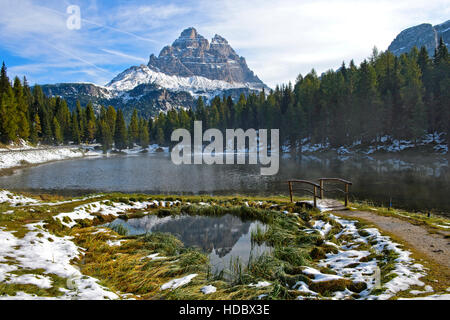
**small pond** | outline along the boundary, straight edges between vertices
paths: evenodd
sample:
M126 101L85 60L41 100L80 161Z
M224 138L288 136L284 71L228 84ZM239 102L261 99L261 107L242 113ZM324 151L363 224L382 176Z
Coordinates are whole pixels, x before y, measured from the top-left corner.
M231 264L238 260L245 267L250 260L258 257L265 253L269 253L271 248L263 244L259 245L251 241L251 233L258 228L265 231L266 227L263 223L256 221L243 221L239 218L231 215L225 215L221 217L193 216L184 215L175 217L166 217L160 218L154 215L148 215L141 218L135 218L127 220L117 219L107 226L112 227L120 224L128 231L128 235L142 235L148 233L168 233L172 234L182 241L186 247L196 247L207 253L209 257L211 268L214 273L229 269Z

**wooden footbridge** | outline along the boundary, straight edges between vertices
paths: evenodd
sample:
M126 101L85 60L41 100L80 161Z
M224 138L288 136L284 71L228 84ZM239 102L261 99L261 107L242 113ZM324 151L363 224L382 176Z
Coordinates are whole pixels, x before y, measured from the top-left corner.
M349 201L349 188L352 184L352 182L339 178L320 178L318 183L312 181L304 180L296 180L296 179L287 181L289 186L290 200L293 203L293 184L300 184L304 186L309 186L313 188L307 189L302 188L301 190L313 196L313 204L314 208L319 208L317 207L325 208L328 210L343 210L347 208ZM344 194L345 203L344 207L340 201L330 199L325 199L324 196L325 192L338 192ZM334 189L325 189L325 185L330 183L334 183ZM336 183L344 185L344 189L336 188Z

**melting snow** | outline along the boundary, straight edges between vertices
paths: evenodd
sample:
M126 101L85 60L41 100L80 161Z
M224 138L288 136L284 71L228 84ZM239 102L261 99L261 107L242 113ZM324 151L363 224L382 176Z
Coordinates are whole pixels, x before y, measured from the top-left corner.
M250 284L247 286L252 287L266 287L271 285L272 284L266 281L259 281L258 283L254 284Z
M215 293L217 289L215 289L217 288L211 285L206 285L208 286L205 286L200 289L202 293L207 294Z
M173 290L179 287L189 283L191 280L197 276L197 274L192 274L182 278L174 279L166 283L161 286L161 290L165 290L169 289Z
M8 257L13 258L14 264L8 265L4 264L0 264L0 280L3 281L6 279L7 283L16 283L36 285L42 288L49 288L52 283L48 277L43 275L32 275L32 274L16 276L10 272L19 270L30 270L43 269L46 275L53 274L71 281L73 289L60 289L62 295L53 299L118 299L119 296L98 284L97 279L87 276L82 275L80 271L69 262L83 254L82 250L71 241L72 237L60 237L50 234L42 228L42 223L28 224L27 227L30 231L22 238L17 238L10 232L0 228L0 262L12 261L5 258ZM16 296L2 296L0 298L13 299L40 299L41 297L18 292Z

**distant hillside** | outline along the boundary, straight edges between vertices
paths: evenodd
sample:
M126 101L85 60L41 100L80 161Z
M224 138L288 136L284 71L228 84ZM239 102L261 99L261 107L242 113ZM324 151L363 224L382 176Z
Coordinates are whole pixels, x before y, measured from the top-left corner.
M450 41L450 19L445 22L435 26L425 23L403 30L392 42L388 48L388 50L398 56L403 53L407 53L415 46L420 49L423 45L426 47L429 55L434 57L434 52L438 45L438 44L441 37L448 48Z

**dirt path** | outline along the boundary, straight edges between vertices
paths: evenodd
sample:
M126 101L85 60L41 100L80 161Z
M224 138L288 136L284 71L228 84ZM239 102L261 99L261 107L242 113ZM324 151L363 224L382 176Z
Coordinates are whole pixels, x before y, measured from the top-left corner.
M382 216L374 213L363 211L347 211L333 211L337 214L344 217L350 217L359 218L375 225L381 230L392 234L407 244L413 249L442 266L441 272L448 278L450 278L450 238L445 239L445 236L449 236L450 232L446 231L438 231L435 233L430 233L425 226L414 225L406 221L394 217Z

